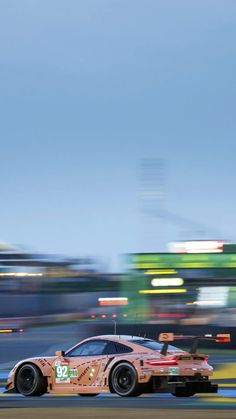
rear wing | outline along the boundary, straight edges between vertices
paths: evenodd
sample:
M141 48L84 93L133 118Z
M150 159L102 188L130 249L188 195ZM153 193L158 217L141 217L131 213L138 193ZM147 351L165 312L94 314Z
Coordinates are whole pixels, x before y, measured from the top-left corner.
M230 334L218 334L214 335L208 334L202 336L184 335L177 335L173 333L160 333L158 339L160 342L164 342L161 352L162 356L167 354L169 342L173 342L175 340L180 340L193 339L193 342L190 351L190 353L196 353L198 345L199 340L214 340L212 341L223 343L230 342Z

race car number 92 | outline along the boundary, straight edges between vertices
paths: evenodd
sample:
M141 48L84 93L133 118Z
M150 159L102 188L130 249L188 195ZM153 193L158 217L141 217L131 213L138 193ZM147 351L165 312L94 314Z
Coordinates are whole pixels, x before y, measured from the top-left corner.
M68 378L69 376L69 366L63 365L65 366L57 366L55 369L55 374L56 378Z

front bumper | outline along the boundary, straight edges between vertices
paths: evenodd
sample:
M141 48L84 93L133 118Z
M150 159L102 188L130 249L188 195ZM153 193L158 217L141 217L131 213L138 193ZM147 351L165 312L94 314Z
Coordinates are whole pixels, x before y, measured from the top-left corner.
M8 379L7 384L6 384L4 393L15 393L17 392L15 388L12 380Z
M8 394L13 393L17 393L16 389L15 388L7 389L7 386L6 389L3 393L6 394L7 393Z

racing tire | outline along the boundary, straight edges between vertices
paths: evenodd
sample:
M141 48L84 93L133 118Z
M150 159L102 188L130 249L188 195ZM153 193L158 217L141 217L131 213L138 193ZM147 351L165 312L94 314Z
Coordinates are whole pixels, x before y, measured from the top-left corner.
M121 362L115 366L111 373L110 380L110 385L111 391L123 397L138 396L143 393L143 388L142 384L138 383L137 373L134 367L130 364L126 362Z
M17 374L16 379L15 385L18 392L25 396L42 396L47 390L47 383L46 379L42 374L39 368L32 364L24 364L19 370Z
M176 388L176 391L172 393L173 396L178 397L190 397L196 394L195 393L195 392L191 390L188 390L180 388Z
M84 397L94 397L99 395L99 393L80 393L77 395Z

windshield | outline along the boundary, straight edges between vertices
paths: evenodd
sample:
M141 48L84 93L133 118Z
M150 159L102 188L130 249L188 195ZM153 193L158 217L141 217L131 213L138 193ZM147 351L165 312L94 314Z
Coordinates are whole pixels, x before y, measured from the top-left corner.
M153 350L157 350L159 351L162 349L163 345L164 344L153 340L147 339L142 339L138 340L138 339L136 340L132 340L132 343L138 344L139 345ZM176 350L181 351L180 349L174 346L170 345L168 345L168 350Z

